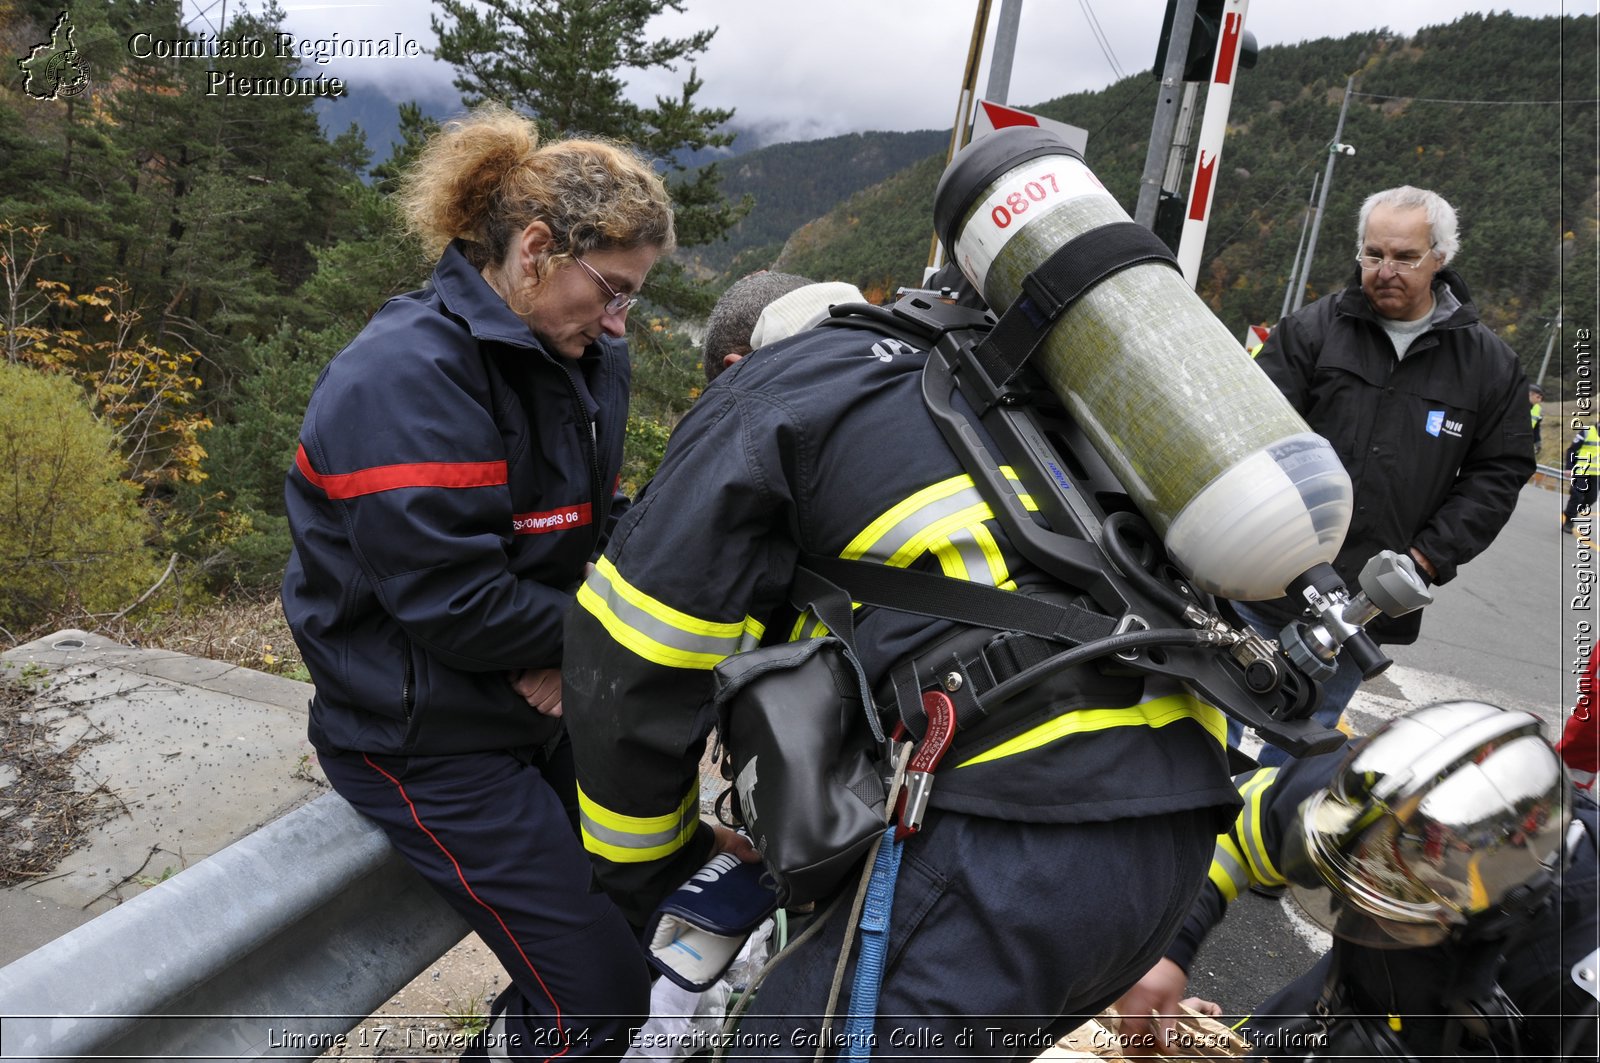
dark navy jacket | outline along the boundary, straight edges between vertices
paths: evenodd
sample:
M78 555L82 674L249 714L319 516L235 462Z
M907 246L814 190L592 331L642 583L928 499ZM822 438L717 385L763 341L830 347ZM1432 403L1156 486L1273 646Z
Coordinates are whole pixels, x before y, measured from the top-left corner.
M507 671L561 665L564 618L588 561L597 555L607 519L622 508L611 496L621 464L630 372L625 345L605 337L574 362L549 354L453 246L440 259L428 287L391 299L324 371L311 397L285 490L294 547L283 585L283 607L316 687L309 737L318 749L430 755L534 745L552 738L560 722L540 715L509 688Z

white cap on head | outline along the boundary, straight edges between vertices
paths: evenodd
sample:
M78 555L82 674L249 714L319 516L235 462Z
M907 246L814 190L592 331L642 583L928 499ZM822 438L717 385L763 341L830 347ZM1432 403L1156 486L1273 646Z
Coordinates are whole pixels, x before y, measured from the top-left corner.
M750 347L754 350L787 338L815 325L825 318L831 306L851 302L866 302L865 296L856 286L843 282L818 282L799 288L770 303L762 312L751 334Z

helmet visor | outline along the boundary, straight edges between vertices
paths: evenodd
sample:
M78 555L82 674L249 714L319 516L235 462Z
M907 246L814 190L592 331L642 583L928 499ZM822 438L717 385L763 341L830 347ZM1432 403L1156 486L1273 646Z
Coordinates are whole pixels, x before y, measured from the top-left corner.
M1439 943L1450 934L1454 914L1437 903L1428 891L1411 877L1397 857L1396 823L1392 817L1363 818L1361 811L1322 792L1310 796L1300 807L1301 828L1288 836L1282 865L1295 900L1311 920L1342 939L1372 948L1411 948Z
M1409 949L1440 944L1448 938L1451 929L1436 922L1415 922L1376 917L1361 907L1324 886L1309 886L1291 881L1290 894L1308 918L1340 939L1365 947L1381 949Z

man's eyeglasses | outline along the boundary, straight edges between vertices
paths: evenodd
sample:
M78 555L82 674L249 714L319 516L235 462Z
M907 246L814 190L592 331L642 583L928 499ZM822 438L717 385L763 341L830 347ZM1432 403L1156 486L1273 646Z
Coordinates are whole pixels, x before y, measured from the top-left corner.
M1394 272L1403 274L1412 272L1421 266L1431 252L1431 250L1413 260L1393 259L1375 255L1359 255L1356 259L1361 268L1367 272L1380 270L1386 263Z
M573 260L578 263L609 298L603 307L607 314L621 314L638 303L638 297L618 292L603 278L601 274L575 255Z

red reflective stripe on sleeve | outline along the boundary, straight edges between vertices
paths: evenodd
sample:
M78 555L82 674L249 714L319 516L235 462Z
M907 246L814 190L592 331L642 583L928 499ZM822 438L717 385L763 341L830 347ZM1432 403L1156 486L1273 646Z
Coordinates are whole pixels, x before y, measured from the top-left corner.
M403 464L376 467L343 474L319 474L311 465L302 445L297 449L296 466L309 482L325 492L330 499L346 499L394 489L413 487L470 488L503 485L507 483L507 466L504 461L448 463L444 462Z
M589 502L538 513L513 514L513 531L517 535L539 534L589 525L592 521L592 507Z

